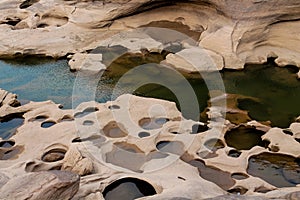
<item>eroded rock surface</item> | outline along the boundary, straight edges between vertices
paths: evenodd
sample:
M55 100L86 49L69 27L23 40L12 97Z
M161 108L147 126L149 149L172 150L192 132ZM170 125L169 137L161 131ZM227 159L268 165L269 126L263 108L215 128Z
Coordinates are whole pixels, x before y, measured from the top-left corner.
M238 1L230 0L222 1L218 0L200 1L158 1L142 0L100 1L59 1L61 0L19 1L5 0L0 2L0 47L0 57L12 57L20 55L43 55L55 57L61 57L71 54L85 53L97 47L106 39L117 33L127 30L131 30L141 27L148 27L165 28L181 32L197 42L200 47L204 49L217 65L217 69L227 68L242 69L245 63L264 63L268 57L276 57L275 61L279 66L294 65L300 67L299 44L300 40L298 32L300 25L299 21L300 13L300 4L298 0ZM166 44L174 41L171 34L149 33L154 41ZM145 36L139 36L139 44L146 44L141 48L147 48L150 52L149 39ZM170 63L180 58L170 55L168 59ZM124 42L117 42L113 45L127 46ZM185 64L187 70L191 70L190 66Z
M15 108L6 103L0 107L1 116L12 116L16 113L21 113L24 118L24 124L18 128L16 133L6 140L0 141L0 190L3 198L34 199L94 199L113 198L125 193L122 197L126 198L129 190L131 195L145 199L213 199L295 199L300 191L297 185L300 181L299 174L299 160L300 150L298 146L300 126L298 122L294 122L288 129L271 128L258 122L248 120L236 124L224 119L224 110L216 104L211 104L207 111L208 119L208 124L185 119L177 109L175 103L156 99L139 97L131 95L122 95L115 100L107 103L86 102L81 104L74 110L64 110L58 105L50 101L44 102L32 102ZM242 126L243 131L248 129L247 134L257 130L265 144L255 143L245 149L231 146L226 135L233 130L239 131ZM215 101L225 98L233 99L238 97L229 95L221 95ZM267 173L277 173L276 180ZM235 112L245 115L240 109ZM231 113L235 109L232 101ZM241 143L245 136L241 135ZM11 94L14 98L16 102L16 96Z

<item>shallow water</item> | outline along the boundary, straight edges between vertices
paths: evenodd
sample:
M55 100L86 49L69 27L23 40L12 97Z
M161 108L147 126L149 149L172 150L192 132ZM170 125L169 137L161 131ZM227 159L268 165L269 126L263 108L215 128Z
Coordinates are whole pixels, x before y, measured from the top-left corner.
M295 186L300 183L300 164L299 159L288 155L278 154L267 153L263 153L258 155L252 156L249 160L249 165L247 170L250 175L259 177L277 187L291 187Z
M0 87L10 92L16 93L18 95L18 99L22 102L27 102L28 100L37 101L53 100L54 102L63 104L66 108L71 108L72 102L71 100L73 84L74 82L75 74L70 72L66 60L62 60L56 61L48 59L34 58L30 58L25 60L9 61L0 61Z
M249 96L257 98L259 102L248 100L243 100L239 103L239 107L245 110L249 110L249 114L251 118L261 121L271 121L271 126L288 127L290 123L294 121L296 117L300 115L300 107L296 105L300 103L300 82L296 77L296 70L290 67L284 68L277 67L274 63L271 62L263 65L247 65L245 69L246 70L230 72L232 71L225 71L223 74L223 78L226 89L227 92Z

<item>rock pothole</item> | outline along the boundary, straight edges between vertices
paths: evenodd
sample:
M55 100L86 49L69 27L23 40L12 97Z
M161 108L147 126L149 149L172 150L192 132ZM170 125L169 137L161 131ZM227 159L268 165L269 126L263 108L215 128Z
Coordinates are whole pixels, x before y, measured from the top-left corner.
M142 197L149 196L157 194L156 190L155 189L151 184L146 181L137 178L133 178L129 177L127 178L123 178L115 181L106 187L103 192L103 197L104 195L105 200L114 200L119 199L126 200L130 200Z

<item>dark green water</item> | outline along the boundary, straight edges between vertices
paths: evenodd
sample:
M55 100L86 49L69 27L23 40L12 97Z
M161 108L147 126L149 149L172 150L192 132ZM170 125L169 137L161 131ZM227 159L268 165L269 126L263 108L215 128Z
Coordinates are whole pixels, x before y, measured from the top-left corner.
M273 63L272 62L262 65L247 65L245 70L232 72L227 71L223 72L223 78L225 86L227 92L249 96L257 98L259 102L248 100L239 101L239 107L245 110L249 110L250 117L259 121L271 121L271 126L288 127L290 123L294 121L296 117L300 115L300 106L296 106L300 101L300 82L296 77L297 70L291 67L283 68L278 67Z
M270 62L269 64L259 65L247 65L244 71L228 71L226 70L221 73L225 86L226 92L231 93L244 95L257 98L259 101L247 100L243 100L239 102L239 107L245 110L249 110L250 116L254 119L261 121L272 121L272 126L287 127L300 113L300 106L297 106L300 101L300 81L296 79L295 71L291 68L283 68L277 67ZM0 60L0 87L11 92L18 94L18 98L24 102L30 100L37 101L52 100L57 103L63 104L65 108L72 108L72 93L75 79L77 74L70 72L66 60L52 61L54 60L38 59L30 59L6 62ZM158 54L136 55L126 55L114 61L103 75L98 83L96 95L94 99L100 102L105 102L110 99L114 88L114 97L128 92L131 85L138 81L141 82L145 81L147 77L128 76L126 85L121 88L115 88L115 84L120 77L135 66L147 63L157 63L161 61L165 55ZM159 98L179 102L175 94L166 87L156 84L146 84L134 90L134 94L142 96ZM207 106L208 92L205 82L198 74L188 79L197 96L201 112ZM176 91L180 91L184 92L185 88L181 86L184 80L175 80L170 76L166 78L170 86L176 87ZM157 77L162 80L161 72L154 67L148 67L149 71L145 71L145 74L153 74L149 78ZM107 62L115 57L107 58ZM213 78L208 80L214 82Z

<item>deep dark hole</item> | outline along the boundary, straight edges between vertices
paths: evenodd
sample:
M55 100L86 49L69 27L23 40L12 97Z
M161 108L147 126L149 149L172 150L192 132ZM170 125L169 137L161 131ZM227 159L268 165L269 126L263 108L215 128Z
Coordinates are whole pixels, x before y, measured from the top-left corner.
M15 142L11 140L6 140L8 141L1 141L0 143L0 147L5 148L9 148L15 145Z
M136 178L124 178L116 181L112 183L105 188L103 192L103 195L106 200L117 200L115 199L129 200L145 196L149 196L157 194L153 186L147 182Z
M55 122L43 122L41 125L42 128L48 128L56 124Z

